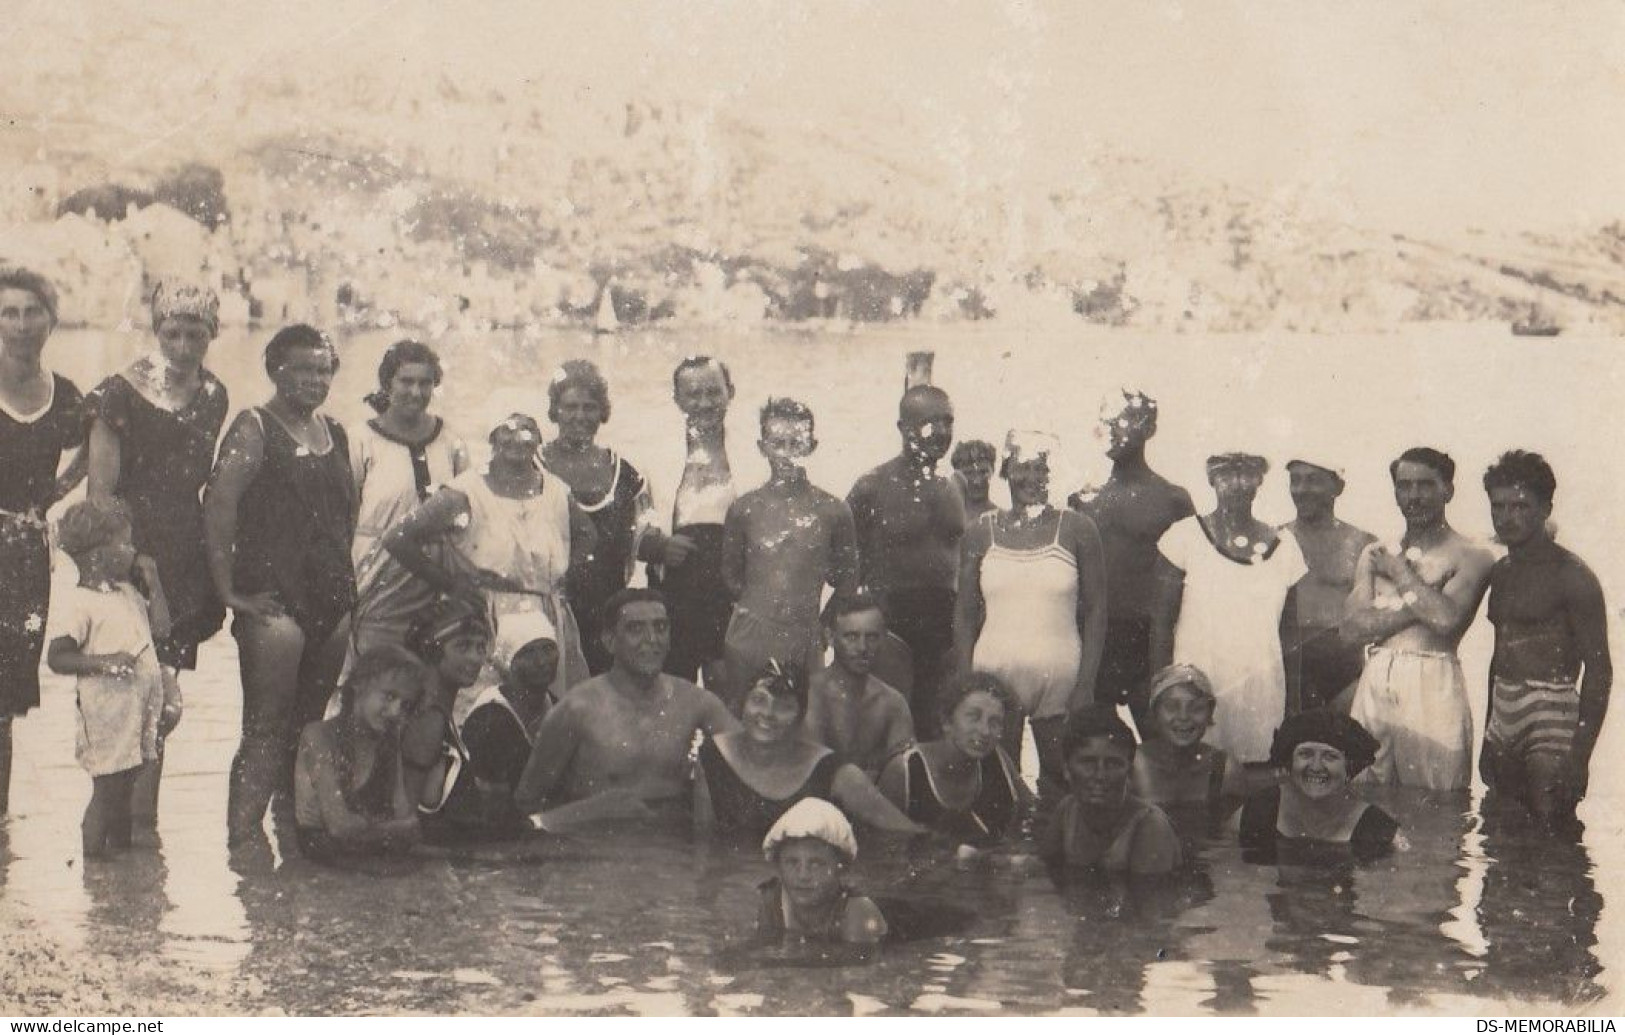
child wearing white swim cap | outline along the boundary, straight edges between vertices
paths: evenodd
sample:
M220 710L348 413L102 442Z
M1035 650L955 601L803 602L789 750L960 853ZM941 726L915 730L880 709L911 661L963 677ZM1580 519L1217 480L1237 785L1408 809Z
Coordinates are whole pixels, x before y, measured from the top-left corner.
M757 936L765 940L859 944L873 944L883 939L889 930L885 918L872 900L853 892L845 885L844 875L857 856L857 845L850 822L836 806L820 798L806 798L793 805L771 828L763 841L763 852L776 869L778 875L762 884Z

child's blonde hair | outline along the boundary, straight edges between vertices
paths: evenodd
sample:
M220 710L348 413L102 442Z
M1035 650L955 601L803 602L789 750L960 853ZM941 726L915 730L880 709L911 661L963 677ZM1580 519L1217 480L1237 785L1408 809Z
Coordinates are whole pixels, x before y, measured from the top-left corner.
M59 548L76 562L90 552L111 542L131 527L127 513L120 504L102 505L86 499L71 505L58 521L56 530Z
M406 648L391 644L373 648L360 655L352 667L347 678L340 688L341 698L341 714L348 716L353 710L358 691L361 687L397 673L407 673L421 692L427 673L427 668L421 659Z

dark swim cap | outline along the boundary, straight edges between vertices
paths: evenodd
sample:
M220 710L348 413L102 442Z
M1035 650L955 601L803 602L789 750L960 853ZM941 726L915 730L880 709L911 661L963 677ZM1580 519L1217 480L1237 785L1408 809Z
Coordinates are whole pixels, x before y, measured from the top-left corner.
M1289 768L1296 747L1304 743L1323 743L1336 748L1344 754L1351 778L1370 766L1374 761L1379 747L1378 741L1357 721L1345 715L1324 710L1315 710L1288 717L1274 734L1268 763L1277 768Z

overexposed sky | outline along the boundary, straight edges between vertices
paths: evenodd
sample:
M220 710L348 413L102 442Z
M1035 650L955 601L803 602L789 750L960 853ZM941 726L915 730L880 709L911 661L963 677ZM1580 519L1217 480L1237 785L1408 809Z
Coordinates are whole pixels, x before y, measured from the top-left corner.
M635 96L677 93L731 112L836 129L905 123L931 143L925 160L957 163L961 173L996 182L1063 183L1103 149L1125 152L1261 193L1290 193L1367 223L1412 232L1598 224L1625 216L1625 6L1615 0L1531 4L1523 0L1338 2L1315 0L1051 0L784 0L780 2L509 0L449 4L418 0L292 0L288 3L76 1L84 25L103 24L113 3L126 21L152 17L205 41L217 74L284 61L333 69L367 67L495 81L540 76ZM123 46L165 51L156 33L126 37ZM46 3L27 0L14 24ZM26 52L9 75L26 73Z

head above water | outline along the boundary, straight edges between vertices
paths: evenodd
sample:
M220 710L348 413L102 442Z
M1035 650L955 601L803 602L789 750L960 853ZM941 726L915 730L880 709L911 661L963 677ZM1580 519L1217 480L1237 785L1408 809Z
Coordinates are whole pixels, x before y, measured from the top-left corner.
M794 464L810 455L817 449L814 414L807 405L795 399L784 397L770 397L760 410L759 421L760 432L759 449L771 464Z
M378 369L378 389L364 397L364 401L380 415L396 405L411 406L420 410L426 407L433 390L442 383L443 369L438 353L428 345L415 340L403 339L390 345L381 357ZM399 386L395 382L404 367L411 374L421 374L423 377L405 377Z
M906 390L899 401L897 426L906 452L932 464L946 456L953 440L954 412L949 396L939 388L929 385L917 385Z
M438 666L445 660L449 647L458 641L475 640L478 644L468 644L466 650L480 654L480 664L492 643L494 636L490 620L485 611L457 598L443 598L410 625L403 642L409 651L430 666Z
M824 799L809 797L799 801L784 813L772 826L762 842L764 856L771 862L776 862L779 848L787 842L804 839L816 840L828 845L848 864L855 862L858 854L858 847L851 823L840 809Z
M357 721L377 733L382 734L395 726L411 712L425 689L427 673L422 662L407 649L392 645L386 645L366 651L357 659L340 689L341 699L340 716Z
M1073 714L1067 721L1062 742L1063 758L1068 757L1088 742L1099 739L1105 740L1132 760L1137 750L1138 743L1133 732L1111 709L1098 706L1088 706Z
M1299 518L1313 519L1332 515L1336 501L1346 489L1342 469L1295 457L1286 464L1289 482L1289 492L1296 508Z
M989 673L973 672L954 679L943 690L939 703L942 720L942 739L966 757L983 758L995 754L1006 724L1020 720L1019 705L1014 695L998 677Z
M1274 733L1268 760L1271 766L1284 770L1290 767L1295 750L1302 743L1326 744L1339 750L1345 758L1350 779L1373 763L1379 746L1377 740L1357 721L1345 715L1324 710L1313 710L1288 717Z
M667 599L660 591L646 587L629 587L614 594L606 601L600 613L603 645L613 657L616 668L641 680L653 680L661 674L670 646L670 625Z
M551 686L555 679L560 661L560 653L556 640L544 637L528 641L514 652L508 663L508 677L512 688L533 693L545 693Z
M774 739L785 734L805 717L808 705L808 679L804 668L796 663L770 659L753 679L742 703L742 717L748 732L758 723L773 727Z

